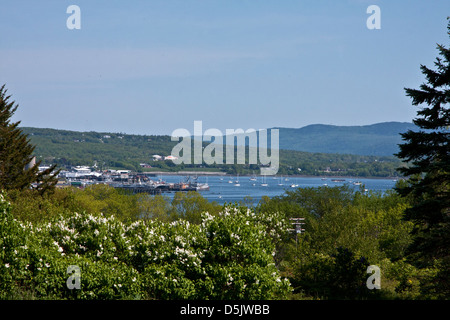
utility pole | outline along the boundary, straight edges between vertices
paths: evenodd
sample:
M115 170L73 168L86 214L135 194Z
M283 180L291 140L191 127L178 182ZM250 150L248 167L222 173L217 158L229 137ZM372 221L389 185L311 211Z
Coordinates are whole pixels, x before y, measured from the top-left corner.
M304 231L306 230L301 227L305 224L304 222L305 218L289 218L291 221L291 223L294 227L294 229L289 229L289 231L291 231L295 232L296 239L296 243L298 246L298 235L302 233L302 231Z

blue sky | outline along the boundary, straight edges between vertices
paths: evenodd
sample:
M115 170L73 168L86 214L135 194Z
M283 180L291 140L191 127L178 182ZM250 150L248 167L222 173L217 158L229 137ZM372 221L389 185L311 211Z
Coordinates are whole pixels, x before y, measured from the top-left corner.
M0 84L6 84L8 92L19 105L14 120L22 120L21 125L82 131L120 132L136 134L171 134L176 128L185 128L193 132L193 120L203 120L203 128L236 129L283 127L299 128L309 124L363 125L386 121L411 122L417 110L404 93L403 87L418 87L424 80L419 68L420 63L432 67L437 56L436 43L449 45L446 16L450 15L450 2L446 0L419 1L411 0L341 0L278 1L258 0L174 0L121 1L53 0L32 1L3 0L0 10ZM67 7L74 4L81 8L81 30L70 30L66 27ZM381 8L381 30L370 30L366 27L367 7L374 4Z

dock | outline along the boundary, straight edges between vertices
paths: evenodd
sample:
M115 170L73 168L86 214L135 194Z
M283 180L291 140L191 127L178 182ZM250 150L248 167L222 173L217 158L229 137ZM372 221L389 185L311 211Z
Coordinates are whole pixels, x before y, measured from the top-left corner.
M161 194L167 192L178 192L201 191L209 191L209 184L189 183L170 183L168 184L164 183L161 184L109 184L114 188L123 190L127 190L134 194L140 193L144 193L148 194L155 195Z

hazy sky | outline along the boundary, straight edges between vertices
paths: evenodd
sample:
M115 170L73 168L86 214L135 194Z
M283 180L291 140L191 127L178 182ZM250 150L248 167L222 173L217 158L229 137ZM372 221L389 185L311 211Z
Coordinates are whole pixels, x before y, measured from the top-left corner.
M21 125L82 131L120 132L138 134L171 134L176 128L185 128L193 132L193 120L203 120L203 128L236 129L283 127L298 128L309 124L362 125L386 121L410 122L418 111L404 94L404 87L418 87L424 80L419 68L420 63L432 67L437 56L436 43L449 45L446 17L450 15L450 1L446 0L368 0L272 0L151 0L141 1L61 0L47 1L2 0L0 11L0 84L6 84L8 92L20 106L13 120L22 120ZM365 11L373 3L381 8L381 30L368 30L366 20L371 16ZM78 5L81 10L81 29L68 30L66 23L71 14L66 12L68 5Z

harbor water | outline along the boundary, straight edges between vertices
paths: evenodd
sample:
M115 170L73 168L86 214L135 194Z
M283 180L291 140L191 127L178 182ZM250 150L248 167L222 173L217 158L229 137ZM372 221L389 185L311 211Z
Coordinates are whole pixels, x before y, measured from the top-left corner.
M214 201L220 204L244 201L245 197L250 197L253 204L257 204L263 196L273 197L282 195L287 191L293 191L297 188L308 187L318 187L325 186L330 187L347 185L355 190L374 191L379 191L383 192L393 188L397 182L393 179L371 179L349 178L298 177L279 177L269 176L265 177L233 176L199 176L194 179L200 184L209 184L209 190L200 191L201 195L210 201ZM167 183L177 183L186 181L186 176L167 175L167 176L162 175L157 177ZM174 192L167 192L162 194L171 198Z

